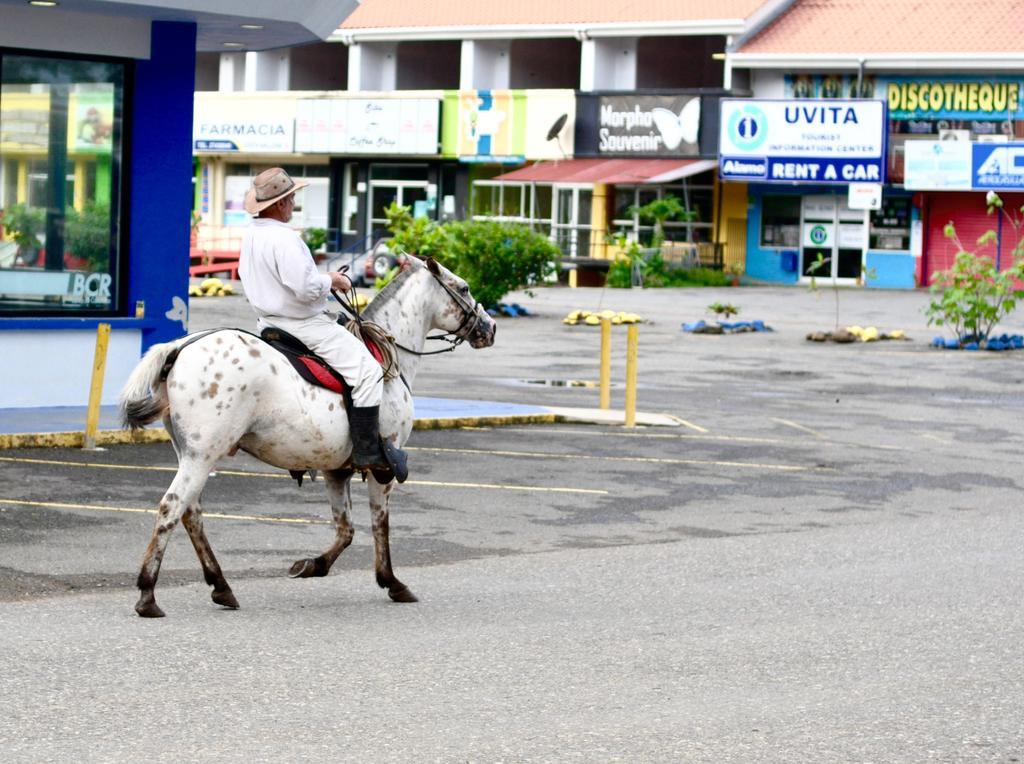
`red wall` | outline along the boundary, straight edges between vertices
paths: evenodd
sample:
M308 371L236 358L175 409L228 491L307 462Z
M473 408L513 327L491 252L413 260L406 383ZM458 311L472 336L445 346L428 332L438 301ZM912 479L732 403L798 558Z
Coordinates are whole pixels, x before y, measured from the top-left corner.
M952 240L944 236L943 230L947 223L953 222L959 239L967 250L996 259L997 251L995 242L978 248L976 240L989 230L999 231L997 213L988 216L984 192L935 192L924 194L925 241L922 262L923 273L919 273L919 283L930 285L934 271L949 269L958 250ZM1018 242L1018 234L1024 234L1024 230L1016 231L1010 221L1003 216L1001 233L1002 237L1000 268L1005 269L1011 266L1010 256ZM1006 211L1020 219L1024 218L1020 210L1024 202L1024 193L999 193Z

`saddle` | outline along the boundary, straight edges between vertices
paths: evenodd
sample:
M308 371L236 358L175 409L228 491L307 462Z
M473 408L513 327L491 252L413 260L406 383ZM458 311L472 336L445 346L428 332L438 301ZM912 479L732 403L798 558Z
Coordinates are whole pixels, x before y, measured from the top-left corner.
M326 361L311 350L298 338L276 327L266 327L259 337L285 356L302 378L311 384L322 387L346 397L346 403L350 393L342 376L329 365ZM372 340L364 339L364 343L377 362L383 364L383 353Z
M340 374L296 337L285 331L276 327L268 327L261 331L261 339L285 356L302 378L311 384L322 387L343 396L345 408L351 416L352 404L351 391ZM398 472L399 459L394 446L389 441L380 438L385 457L392 466L390 471L373 472L381 482L389 482ZM363 336L364 344L378 363L384 365L384 354L373 340ZM306 470L288 470L301 487ZM310 476L315 480L315 471L309 471ZM404 473L404 459L400 468ZM405 482L403 476L399 482Z

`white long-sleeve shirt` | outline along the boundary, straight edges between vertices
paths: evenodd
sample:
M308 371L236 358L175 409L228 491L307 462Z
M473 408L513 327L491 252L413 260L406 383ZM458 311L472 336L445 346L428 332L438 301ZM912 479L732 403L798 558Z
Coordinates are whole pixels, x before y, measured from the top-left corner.
M322 313L328 309L327 297L331 288L330 276L319 273L308 248L294 229L282 222L268 218L254 218L244 233L240 255L239 272L246 296L258 317L281 316L296 319L305 319Z

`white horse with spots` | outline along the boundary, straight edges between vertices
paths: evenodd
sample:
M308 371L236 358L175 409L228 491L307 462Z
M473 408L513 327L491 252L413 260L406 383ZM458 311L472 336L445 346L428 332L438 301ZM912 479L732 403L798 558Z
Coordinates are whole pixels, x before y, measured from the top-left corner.
M231 609L239 607L203 531L200 497L210 472L222 457L242 450L271 465L294 471L315 469L323 472L336 528L335 542L319 557L297 561L289 571L292 577L324 576L353 538L349 490L351 442L342 396L304 381L282 354L249 333L228 329L153 346L134 370L120 396L124 425L136 429L162 418L178 457L178 470L159 505L154 531L145 553L137 583L141 593L135 609L144 618L165 615L155 602L154 590L169 534L181 519L195 548L214 602ZM400 447L408 439L414 420L411 388L429 331L438 329L479 349L493 344L496 324L471 295L466 283L433 261L411 259L410 266L376 296L363 317L384 328L395 340L402 376L385 382L380 414L380 434ZM381 483L370 473L368 481L374 541L376 581L395 602L415 602L415 596L393 573L389 549L388 499L394 482Z

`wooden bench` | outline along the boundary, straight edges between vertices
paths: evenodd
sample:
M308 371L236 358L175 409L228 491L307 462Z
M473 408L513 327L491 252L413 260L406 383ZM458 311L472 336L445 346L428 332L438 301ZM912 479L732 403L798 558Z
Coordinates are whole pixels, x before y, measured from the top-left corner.
M231 261L194 265L189 266L189 273L190 277L194 277L214 273L227 273L232 280L237 280L237 273L239 262L238 259Z

